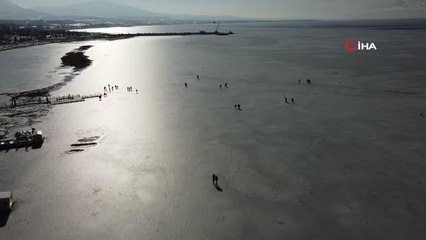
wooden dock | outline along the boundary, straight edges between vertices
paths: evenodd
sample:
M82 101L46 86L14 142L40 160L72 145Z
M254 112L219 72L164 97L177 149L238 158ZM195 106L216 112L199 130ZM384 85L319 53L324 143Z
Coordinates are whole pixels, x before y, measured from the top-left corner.
M102 94L100 93L95 93L97 94L86 95L82 96L83 99L96 98L102 97Z
M84 96L78 95L71 95L59 97L54 97L49 100L51 105L68 104L70 103L83 102L86 100L84 99L97 98L102 97L102 94L98 93L99 94L83 95Z
M10 104L11 105L7 104L0 105L0 109L5 109L35 105L46 104L56 105L74 103L80 102L84 102L86 100L84 99L97 98L103 97L101 93L94 93L96 94L84 95L71 95L52 97L44 98L44 97L37 100L34 99L25 101L20 101L16 102L16 105Z
M84 97L83 99L80 95L74 95L70 96L62 97L52 98L49 100L51 105L67 104L71 103L82 102L84 101Z

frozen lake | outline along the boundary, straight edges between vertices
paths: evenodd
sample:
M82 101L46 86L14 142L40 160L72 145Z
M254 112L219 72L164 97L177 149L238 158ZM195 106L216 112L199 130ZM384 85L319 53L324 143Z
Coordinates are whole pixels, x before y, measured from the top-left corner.
M85 102L49 107L50 111L32 124L42 130L46 139L42 149L0 152L0 191L13 191L17 203L5 226L0 229L0 239L423 239L426 234L426 118L419 117L421 112L426 113L426 42L426 30L392 30L357 28L309 28L252 23L222 26L223 30L231 30L237 34L231 36L151 37L122 40L47 45L0 52L0 92L19 91L48 86L66 80L67 84L51 95L88 94L102 91L108 84L119 85L119 91L114 91L101 101L90 99ZM87 43L94 46L85 52L94 63L78 74L60 67L60 56ZM342 44L350 37L376 43L379 51L348 54ZM115 28L106 31L119 32L202 30L212 26L178 26ZM79 148L81 152L69 152L80 138L98 137L96 146ZM217 192L210 181L213 173L219 176L219 184L224 192ZM294 98L296 104L286 104L283 97ZM127 86L133 86L139 93L125 91ZM234 110L234 104L242 104L242 111ZM229 88L220 89L219 84L228 83ZM304 82L307 78L314 82L310 86Z

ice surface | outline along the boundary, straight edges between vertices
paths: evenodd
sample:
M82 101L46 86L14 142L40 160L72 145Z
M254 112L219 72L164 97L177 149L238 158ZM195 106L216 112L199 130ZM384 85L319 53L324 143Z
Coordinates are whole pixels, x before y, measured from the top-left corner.
M204 37L138 38L108 42L87 43L95 46L86 52L93 64L53 95L87 94L102 91L104 86L117 84L121 87L102 100L92 99L85 102L55 106L34 125L46 138L43 147L37 150L0 152L0 190L13 190L17 204L5 227L0 229L0 239L422 239L426 234L426 167L425 162L426 120L418 114L425 111L425 69L426 35L424 31L335 29L311 29L243 27L231 29L237 34L230 37ZM350 55L343 50L343 43L350 36L377 42L379 52ZM97 145L69 154L71 144L94 136ZM219 184L223 192L216 191L210 179L213 173L219 176ZM283 95L295 98L297 105L285 104ZM0 53L0 63L6 60L14 51ZM75 48L75 44L63 44L63 52ZM139 90L139 94L125 91L127 85ZM34 51L29 48L16 50L16 54ZM51 61L57 61L62 54L51 54ZM233 104L241 104L243 111L236 111ZM229 83L229 88L220 90L219 85ZM45 45L45 49L57 49L57 45ZM306 77L313 80L312 86L305 84ZM9 70L8 78L13 78L15 70Z

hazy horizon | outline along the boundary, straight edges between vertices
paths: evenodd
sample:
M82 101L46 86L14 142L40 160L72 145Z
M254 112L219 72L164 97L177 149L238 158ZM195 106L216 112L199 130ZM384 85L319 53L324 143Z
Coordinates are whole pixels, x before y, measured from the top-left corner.
M110 2L126 5L154 12L170 14L186 14L199 15L222 16L231 16L264 19L364 19L389 18L421 18L426 16L426 0L362 0L358 1L342 0L320 0L313 2L306 0L250 0L246 1L240 0L230 0L226 1L220 0L214 1L196 0L189 0L185 1L179 0L148 0L143 2L135 0L126 0L118 1L110 0ZM78 3L93 2L93 0L74 0L70 1L60 0L8 0L25 8L29 8L37 6L54 6L69 5Z

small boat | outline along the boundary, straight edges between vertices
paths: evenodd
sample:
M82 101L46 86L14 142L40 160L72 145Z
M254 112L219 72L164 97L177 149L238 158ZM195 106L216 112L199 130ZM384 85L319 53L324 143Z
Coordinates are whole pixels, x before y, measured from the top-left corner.
M0 141L0 150L6 150L16 148L26 148L30 147L35 148L40 148L42 145L44 141L43 134L42 136L42 131L39 131L35 132L35 131L31 132L27 131L29 132L17 132L15 135L15 140L11 139Z
M12 208L13 202L13 197L12 192L0 192L0 212L10 212Z

